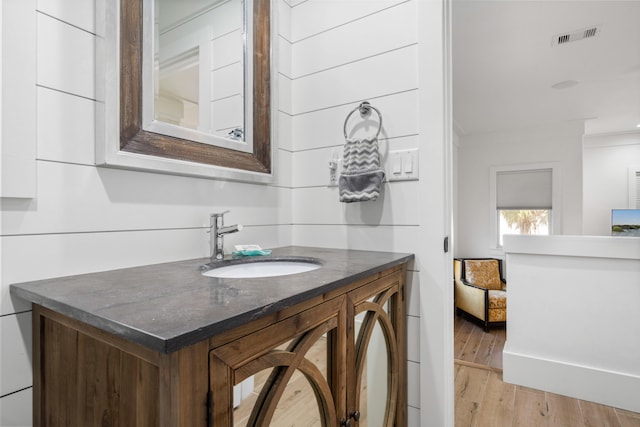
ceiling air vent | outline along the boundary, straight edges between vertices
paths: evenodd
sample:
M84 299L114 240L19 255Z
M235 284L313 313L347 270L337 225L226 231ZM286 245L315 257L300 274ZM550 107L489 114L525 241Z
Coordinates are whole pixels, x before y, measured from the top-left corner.
M597 36L601 29L597 26L593 26L586 28L582 29L560 34L554 36L552 40L552 46L561 45L580 40Z

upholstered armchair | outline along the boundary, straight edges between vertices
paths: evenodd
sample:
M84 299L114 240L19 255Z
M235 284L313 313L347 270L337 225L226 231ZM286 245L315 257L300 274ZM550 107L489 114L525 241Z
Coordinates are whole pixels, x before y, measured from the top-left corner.
M506 325L506 283L503 279L502 268L502 260L490 258L468 259L456 259L454 261L454 275L456 310L457 314L465 314L483 326L486 332L491 326Z

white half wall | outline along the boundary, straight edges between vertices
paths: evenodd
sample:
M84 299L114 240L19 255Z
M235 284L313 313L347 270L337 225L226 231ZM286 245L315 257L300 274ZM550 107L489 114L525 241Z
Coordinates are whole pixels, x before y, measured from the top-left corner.
M509 293L507 338L503 354L503 379L507 382L632 411L640 412L640 327L640 238L629 237L581 236L506 236L505 249L508 266L507 277Z

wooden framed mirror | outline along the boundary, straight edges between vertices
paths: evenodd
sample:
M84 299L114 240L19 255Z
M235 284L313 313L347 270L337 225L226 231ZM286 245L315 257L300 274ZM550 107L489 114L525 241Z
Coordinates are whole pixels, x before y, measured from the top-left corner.
M159 4L153 0L124 0L114 1L102 0L102 7L97 7L97 23L104 23L104 28L98 27L99 38L96 51L98 76L97 80L99 101L103 101L104 111L97 111L97 120L104 120L104 130L98 125L96 164L103 166L138 169L174 174L257 182L271 182L273 178L272 142L273 138L272 119L273 104L272 87L271 7L270 0L243 0L245 22L250 22L249 42L245 42L246 56L250 58L243 63L253 68L245 76L245 89L251 91L246 108L248 118L244 123L251 138L248 151L200 142L195 138L173 136L150 130L145 125L144 87L151 75L144 69L145 61L154 60L154 52L149 53L149 35L145 34L144 25L154 25L153 6Z

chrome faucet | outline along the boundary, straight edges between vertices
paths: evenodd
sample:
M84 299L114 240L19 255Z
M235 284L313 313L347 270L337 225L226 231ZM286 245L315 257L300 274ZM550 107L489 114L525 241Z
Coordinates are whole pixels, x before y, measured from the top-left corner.
M243 225L239 224L228 226L224 226L224 215L231 211L224 211L226 212L210 214L210 229L209 231L211 234L210 238L211 242L211 261L221 261L224 257L224 235L237 232L241 230Z

